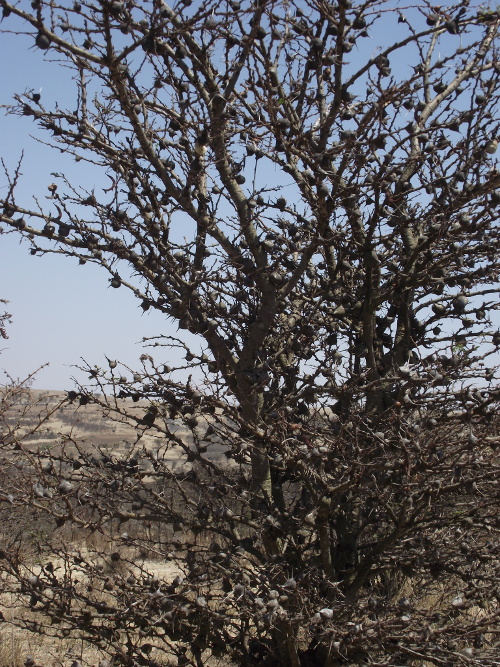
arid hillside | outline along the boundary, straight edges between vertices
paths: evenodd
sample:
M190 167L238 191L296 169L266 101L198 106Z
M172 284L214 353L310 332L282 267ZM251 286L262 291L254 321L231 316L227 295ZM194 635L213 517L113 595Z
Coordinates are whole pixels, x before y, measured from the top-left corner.
M125 457L140 449L151 452L161 450L163 459L170 460L173 467L179 464L179 448L174 444L165 442L165 438L152 429L135 425L108 414L97 404L92 402L82 405L78 398L68 402L68 394L64 392L41 390L27 390L22 398L17 397L16 402L9 411L9 420L12 425L18 423L27 435L23 444L33 450L55 454L60 452L61 447L65 447L67 452L87 451L101 452L103 456ZM120 399L120 403L127 412L140 418L145 413L146 405L144 401L134 402L130 399ZM180 420L170 420L169 430L185 442L192 443L192 435ZM212 443L207 454L207 458L219 458L224 450L214 442L212 437Z

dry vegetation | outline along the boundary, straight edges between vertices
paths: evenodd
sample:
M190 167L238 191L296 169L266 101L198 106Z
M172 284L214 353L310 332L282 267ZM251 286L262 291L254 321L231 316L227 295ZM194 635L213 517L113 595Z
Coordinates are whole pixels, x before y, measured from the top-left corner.
M133 600L134 591L160 596L159 589L174 591L188 571L189 549L194 547L206 551L211 537L202 531L194 534L181 524L175 527L163 524L162 520L145 522L133 520L112 522L99 531L66 523L62 525L50 515L50 507L42 502L36 506L21 500L22 493L29 494L40 470L47 471L57 466L59 472L68 472L82 462L86 465L140 459L140 471L126 469L132 480L135 474L145 486L169 495L182 516L182 499L174 499L175 489L156 483L153 463L161 452L162 465L185 478L191 467L181 455L183 450L174 444L165 448L163 439L138 430L128 422L109 418L98 405L79 400L68 394L29 389L18 384L2 388L1 408L4 444L9 440L18 444L1 463L0 492L0 558L5 558L5 549L15 550L20 575L28 581L42 577L48 572L63 577L65 586L70 586L75 596L84 596L90 590L98 591L93 604L111 603L110 593L115 587L127 589ZM37 608L36 584L28 606L24 590L16 585L15 578L3 572L0 577L3 592L0 596L0 618L7 623L0 627L0 667L20 667L31 659L44 667L58 667L76 662L90 665L105 664L110 651L100 650L74 632L74 624L56 623ZM159 655L155 646L147 650L148 659L169 665L176 655L158 641L161 648ZM172 432L193 448L193 437L182 423L169 422ZM129 400L126 409L133 416L144 413L144 402ZM212 442L209 458L220 459L226 449ZM130 637L144 646L139 631L130 629ZM17 495L13 502L5 492L7 487ZM208 665L233 663L211 659ZM199 495L192 486L192 497ZM226 596L221 587L221 599Z
M184 498L200 509L200 489L192 476L197 464L187 464L178 447L163 458L163 482L159 487L151 454L156 447L154 438L135 436L135 442L109 444L119 429L122 436L134 436L134 429L102 416L102 428L89 438L84 419L88 413L90 423L98 423L103 410L96 405L78 406L64 394L52 394L19 388L7 395L19 397L10 413L3 398L4 422L18 443L3 462L1 489L17 493L13 502L4 493L0 507L2 558L9 558L1 576L0 610L5 622L2 627L2 667L19 667L31 660L44 667L65 667L69 664L106 665L110 657L122 661L130 645L135 646L140 664L155 665L184 664L231 665L230 657L187 640L182 632L154 632L175 607L169 600L182 598L187 617L192 607L209 608L212 615L224 617L244 611L244 604L262 605L264 615L269 604L246 589L259 580L259 564L247 547L231 557L213 540L209 512L205 516L208 526L193 528L192 518ZM424 580L417 572L417 563L405 562L405 543L403 539L399 574L380 571L376 585L380 598L366 596L366 607L357 622L363 630L363 642L354 653L355 664L370 664L365 642L376 641L378 622L374 623L387 600L394 599L398 612L390 627L394 636L411 623L428 620L428 642L434 637L433 618L453 617L454 633L458 627L465 643L448 641L448 651L458 662L470 659L468 644L476 655L484 647L496 647L500 606L487 595L469 600L464 588L463 573L453 574L453 563L444 563L437 552L431 552L435 562ZM79 512L77 526L53 504L53 497L21 499L22 489L38 484L48 490L50 476L57 472L57 479L86 481L77 462L92 462L91 475L96 476L120 461L129 461L132 456L138 460L137 468L126 471L127 485L139 487L141 492L170 496L170 507L177 512L177 522L130 517L139 509L130 496L120 508L123 516L117 519L89 499L88 511ZM469 553L482 553L484 586L490 586L498 568L498 542L484 537L474 543L466 537L474 520L466 515L450 533L447 527L468 503L461 493L440 514L440 522L447 536L445 543L456 542L459 563ZM242 515L242 503L228 494L224 505L227 515ZM130 623L116 625L117 601L125 612L135 607ZM306 652L309 640L302 623L295 629L298 646ZM486 524L492 537L499 532L498 518L489 518L486 504ZM294 594L297 584L292 578L293 585L281 584L279 600ZM240 583L234 584L232 566L235 555L239 560ZM293 482L284 488L290 504L299 489ZM38 428L56 435L41 442L35 436ZM110 493L117 476L108 479L102 500ZM305 540L312 539L311 527L303 526L300 532ZM324 611L313 615L309 623L321 624ZM195 591L186 582L194 575L199 580ZM210 576L206 574L202 563L216 565ZM332 665L345 664L332 639L338 658ZM499 438L490 435L487 440L495 448ZM78 490L76 502L85 504L84 495ZM237 640L236 626L227 636ZM97 523L91 518L97 508L100 513ZM420 657L421 667L434 664ZM426 544L426 532L416 539ZM60 605L54 604L59 590ZM428 547L433 547L430 530ZM243 532L237 539L244 545ZM136 406L142 415L145 406ZM447 572L445 584L440 574ZM184 482L179 494L179 480ZM254 660L260 661L258 649Z

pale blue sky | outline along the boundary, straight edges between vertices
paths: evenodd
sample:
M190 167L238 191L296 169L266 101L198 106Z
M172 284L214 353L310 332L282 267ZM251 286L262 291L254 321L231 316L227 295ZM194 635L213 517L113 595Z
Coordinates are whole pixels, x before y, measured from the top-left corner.
M15 234L0 236L0 297L10 300L8 307L13 316L13 322L8 328L9 340L0 342L0 367L16 378L23 378L45 362L51 364L37 375L34 387L51 389L67 389L72 387L71 376L85 381L86 377L72 367L83 357L92 364L106 365L104 354L135 368L143 350L140 343L143 337L158 334L177 334L177 326L155 311L143 313L138 300L124 288L117 290L109 288L109 274L93 265L79 266L75 259L58 256L31 257L27 243L21 243ZM18 201L29 205L34 194L43 202L52 181L51 172L73 174L76 182L91 189L100 185L101 174L81 163L77 165L63 154L39 144L29 136L31 131L43 137L30 117L6 117L0 109L0 155L6 158L8 167L13 168L24 149L23 177L18 188ZM45 62L43 53L35 47L33 37L18 37L2 34L0 38L0 60L3 64L0 104L10 103L14 92L41 91L44 102L50 109L56 99L71 108L74 91L70 72L56 63ZM378 30L362 43L365 58L375 54L378 48L394 38L393 29L385 25L386 30ZM460 38L445 36L445 48L455 49ZM393 67L401 72L415 63L394 60ZM171 353L161 351L154 355L158 362L171 361ZM3 23L2 28L14 27L14 18L10 17L11 24ZM0 178L0 187L6 187L3 174ZM352 52L353 63L360 56ZM49 50L47 58L54 57Z
M143 337L167 332L175 333L178 328L155 311L143 312L137 299L125 289L112 289L106 272L93 265L78 266L77 260L58 256L31 257L29 245L14 234L0 236L0 296L10 302L6 307L13 316L12 324L8 326L9 340L0 340L0 367L16 378L23 378L44 363L51 364L37 375L34 386L38 388L57 389L72 388L72 375L84 381L87 377L71 366L79 363L81 356L94 365L107 365L104 355L121 360L132 367L137 367L142 348L139 344ZM18 201L28 204L34 194L42 200L48 193L46 188L53 180L51 172L71 169L78 174L78 184L85 178L91 188L99 175L79 163L77 173L75 165L58 152L41 145L28 136L32 130L42 137L31 119L5 116L2 109L0 117L1 154L10 168L14 167L23 149L25 154L22 170L23 175L18 190ZM42 51L31 46L34 38L21 38L3 34L0 38L0 60L3 64L0 104L10 103L13 93L32 89L40 92L49 108L55 99L62 101L72 92L69 73L54 63L44 63ZM0 177L0 187L6 188L3 173ZM158 359L169 357L159 352Z

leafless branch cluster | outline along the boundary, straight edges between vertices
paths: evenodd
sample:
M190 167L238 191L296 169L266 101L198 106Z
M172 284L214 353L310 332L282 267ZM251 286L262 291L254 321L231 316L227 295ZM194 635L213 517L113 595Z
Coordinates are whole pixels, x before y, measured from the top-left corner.
M5 312L2 314L0 314L0 337L4 339L8 339L8 335L6 330L5 325L10 322L11 315L9 313ZM4 299L0 299L1 304L2 303L7 303Z
M144 311L154 308L179 325L178 337L159 332L135 372L110 359L108 368L85 366L91 383L68 394L67 405L82 411L90 404L136 432L133 453L91 451L69 436L49 453L23 446L20 439L4 438L4 496L12 506L43 515L56 534L72 524L85 535L100 534L115 547L88 554L61 543L37 570L23 560L19 535L2 551L4 579L38 614L22 622L41 634L81 636L127 665L204 664L218 657L240 664L303 665L498 665L498 364L499 174L497 169L499 69L497 43L499 12L467 2L443 10L423 3L398 9L385 2L274 1L147 3L108 1L62 3L33 0L32 10L1 0L5 30L32 35L40 56L56 54L73 72L74 97L49 109L39 92L21 91L7 111L35 122L42 140L102 175L103 187L88 191L62 172L48 184L46 201L21 202L17 195L22 163L6 174L1 223L26 237L33 255L58 253L100 265L109 275L109 287L131 289ZM142 549L176 563L180 573L167 580L150 573L137 556ZM182 465L171 465L174 450Z

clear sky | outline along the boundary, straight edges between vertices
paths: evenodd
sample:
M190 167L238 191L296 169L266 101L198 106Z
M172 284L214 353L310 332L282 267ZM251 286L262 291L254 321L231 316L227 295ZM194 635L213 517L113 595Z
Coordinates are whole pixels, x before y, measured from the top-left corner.
M137 359L143 351L140 342L144 336L166 333L177 334L177 326L155 311L143 312L137 299L125 288L115 290L109 287L108 273L96 266L79 266L75 259L51 255L31 257L27 242L21 243L16 234L0 235L0 297L9 300L8 310L13 316L12 324L8 327L9 341L0 340L0 367L16 378L23 378L43 364L50 364L36 375L35 388L63 389L72 388L71 376L83 381L87 379L73 367L82 357L91 364L106 365L105 356L118 359L132 367L138 367ZM54 179L50 172L63 172L75 175L75 182L90 189L101 184L94 181L102 176L82 163L76 164L66 156L37 142L30 134L45 137L31 118L7 116L0 110L0 155L5 158L10 169L14 168L23 150L25 155L17 200L29 206L34 195L44 204L48 186ZM34 45L34 37L0 34L0 60L3 64L0 105L10 104L14 93L40 90L45 108L52 108L55 100L71 108L75 90L70 71L52 60L57 56L49 51L45 54ZM21 24L12 16L2 22L2 29L12 30ZM0 188L5 189L5 177L0 174Z
M37 376L33 385L38 388L67 389L73 387L72 376L84 382L87 378L74 367L83 358L91 364L106 365L105 356L122 361L131 367L139 367L138 359L142 351L141 338L161 334L177 334L177 326L155 311L143 312L137 299L124 288L116 290L109 287L109 274L93 265L79 266L75 259L51 255L32 257L27 243L21 243L15 234L0 235L0 297L9 300L8 309L14 320L8 328L9 340L0 340L0 367L16 378L23 378L43 364L50 363ZM47 186L53 181L52 172L65 172L90 190L103 184L94 182L102 175L82 163L77 165L63 153L46 147L29 136L32 131L39 137L43 137L31 118L6 116L0 111L0 153L12 170L24 150L23 174L18 191L18 201L30 205L34 195L43 203L48 193ZM75 91L70 72L59 63L50 61L55 55L48 51L46 56L35 46L33 37L0 34L0 61L2 65L2 85L0 89L0 105L9 104L15 92L40 91L45 105L51 109L55 100L70 108ZM373 34L363 43L368 57L394 35L390 31ZM159 362L175 362L167 352L157 351L154 358ZM395 63L395 68L410 70L412 63ZM11 17L3 22L2 28L9 29L15 25ZM3 173L0 177L0 188L5 192L6 180ZM456 37L450 37L450 47L456 48Z
M77 260L53 255L31 257L28 244L12 233L0 235L0 296L10 302L5 308L13 315L12 324L8 326L9 340L0 340L0 367L16 378L22 379L43 364L50 364L37 374L33 387L51 389L68 389L73 386L72 375L85 382L87 376L72 366L83 358L91 364L106 365L105 355L112 359L119 359L132 367L139 367L138 359L143 350L140 342L143 337L164 333L176 333L177 326L155 311L143 312L137 299L127 290L110 288L108 273L93 265L78 266ZM44 102L51 108L53 100L66 101L72 90L69 72L63 70L58 64L45 62L41 51L33 46L33 38L1 34L0 39L0 60L3 64L0 104L9 104L14 92L41 91ZM75 166L60 153L36 142L30 135L32 131L42 136L31 119L7 116L0 110L0 153L10 168L14 168L23 150L25 154L22 170L23 175L18 190L18 201L28 204L34 194L43 202L52 179L51 172L75 170ZM95 184L92 180L99 177L88 168L79 163L77 172L80 185L85 179L91 189ZM2 192L7 186L3 173L0 178ZM162 355L160 351L156 356L160 362Z

